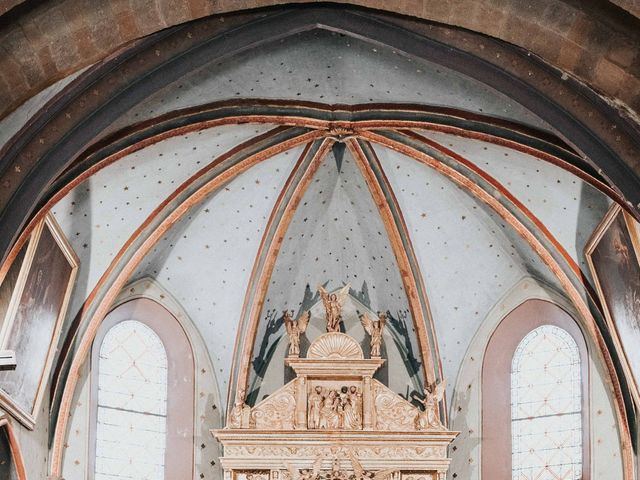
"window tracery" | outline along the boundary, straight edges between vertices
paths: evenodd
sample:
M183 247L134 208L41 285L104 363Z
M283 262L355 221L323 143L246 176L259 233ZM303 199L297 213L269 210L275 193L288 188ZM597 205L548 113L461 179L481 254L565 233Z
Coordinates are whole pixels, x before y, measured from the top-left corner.
M94 341L92 353L91 382L91 396L89 446L89 477L98 480L159 480L192 477L194 466L194 425L195 377L193 352L189 338L178 320L162 305L148 298L136 298L118 305L104 319Z
M514 480L587 480L591 479L589 404L589 374L587 350L580 327L567 312L550 301L529 298L505 316L493 333L486 347L482 370L482 478L510 478Z
M511 371L511 421L512 443L512 479L517 480L542 479L579 479L582 475L582 403L580 358L577 345L569 333L557 326L544 325L530 331L522 340L513 355Z
M99 361L95 476L95 480L107 480L123 478L164 479L167 424L167 355L161 340L151 328L136 320L127 320L113 326L106 334L100 348Z

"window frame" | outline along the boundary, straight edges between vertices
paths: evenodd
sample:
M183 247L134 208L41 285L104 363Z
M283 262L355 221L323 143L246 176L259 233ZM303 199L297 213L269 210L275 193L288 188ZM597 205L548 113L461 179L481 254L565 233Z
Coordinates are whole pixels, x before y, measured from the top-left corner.
M88 446L89 455L87 478L95 479L97 428L99 363L100 348L105 337L112 327L126 320L135 320L151 328L159 337L165 349L168 364L167 377L167 435L165 449L165 479L182 478L192 478L194 473L194 440L195 384L195 365L193 351L189 338L178 320L163 306L150 298L135 298L115 307L105 318L101 324L93 343L91 352L89 438Z
M589 358L584 336L578 324L563 308L549 301L537 299L528 299L506 315L492 334L487 344L483 361L482 374L482 409L481 478L505 480L512 479L512 430L511 407L511 371L513 357L517 348L528 333L543 325L552 325L563 329L571 336L577 345L580 361L582 403L581 407L582 429L582 480L590 480L591 476L589 404L590 378Z

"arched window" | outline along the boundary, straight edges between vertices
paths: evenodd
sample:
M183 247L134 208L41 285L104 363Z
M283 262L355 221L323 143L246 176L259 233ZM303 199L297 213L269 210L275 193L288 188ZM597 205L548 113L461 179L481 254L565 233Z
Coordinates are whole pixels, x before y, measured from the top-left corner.
M166 448L167 398L167 355L161 340L153 330L139 321L127 320L112 326L105 336L100 347L99 360L97 410L95 479L99 480L117 478L164 479L164 461Z
M582 478L582 401L580 359L578 348L570 334L563 329L552 325L543 325L529 332L518 345L513 357L511 371L511 419L512 441L512 480L545 479L543 478L573 480Z
M165 308L150 299L135 299L116 307L104 320L94 342L92 354L92 402L91 406L92 424L90 440L90 478L97 480L160 480L178 478L193 478L194 389L194 367L193 354L187 336L178 322Z
M588 397L588 365L586 347L580 328L567 312L552 303L540 300L528 300L516 308L503 319L489 340L485 354L482 373L482 479L519 480L588 480L590 476Z

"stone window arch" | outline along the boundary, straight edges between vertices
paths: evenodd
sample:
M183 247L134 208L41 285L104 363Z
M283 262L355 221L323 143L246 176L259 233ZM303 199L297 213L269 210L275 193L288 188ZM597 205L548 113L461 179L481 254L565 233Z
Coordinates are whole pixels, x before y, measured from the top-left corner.
M89 474L94 480L122 478L151 478L156 479L189 478L193 477L194 393L194 359L189 339L176 318L160 304L147 298L139 298L125 303L112 310L104 319L92 347L91 382L91 408Z
M559 478L590 480L589 377L587 349L581 330L569 314L551 302L533 299L526 301L509 313L500 323L489 340L485 353L482 374L482 478L522 480L530 478Z

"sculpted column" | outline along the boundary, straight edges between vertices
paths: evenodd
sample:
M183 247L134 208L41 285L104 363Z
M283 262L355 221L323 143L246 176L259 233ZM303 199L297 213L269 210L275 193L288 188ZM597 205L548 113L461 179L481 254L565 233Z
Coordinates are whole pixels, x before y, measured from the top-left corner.
M301 376L297 378L296 391L296 404L295 425L295 429L307 429L307 380L306 376Z
M372 391L371 376L363 376L363 430L369 430L373 429L373 406Z

